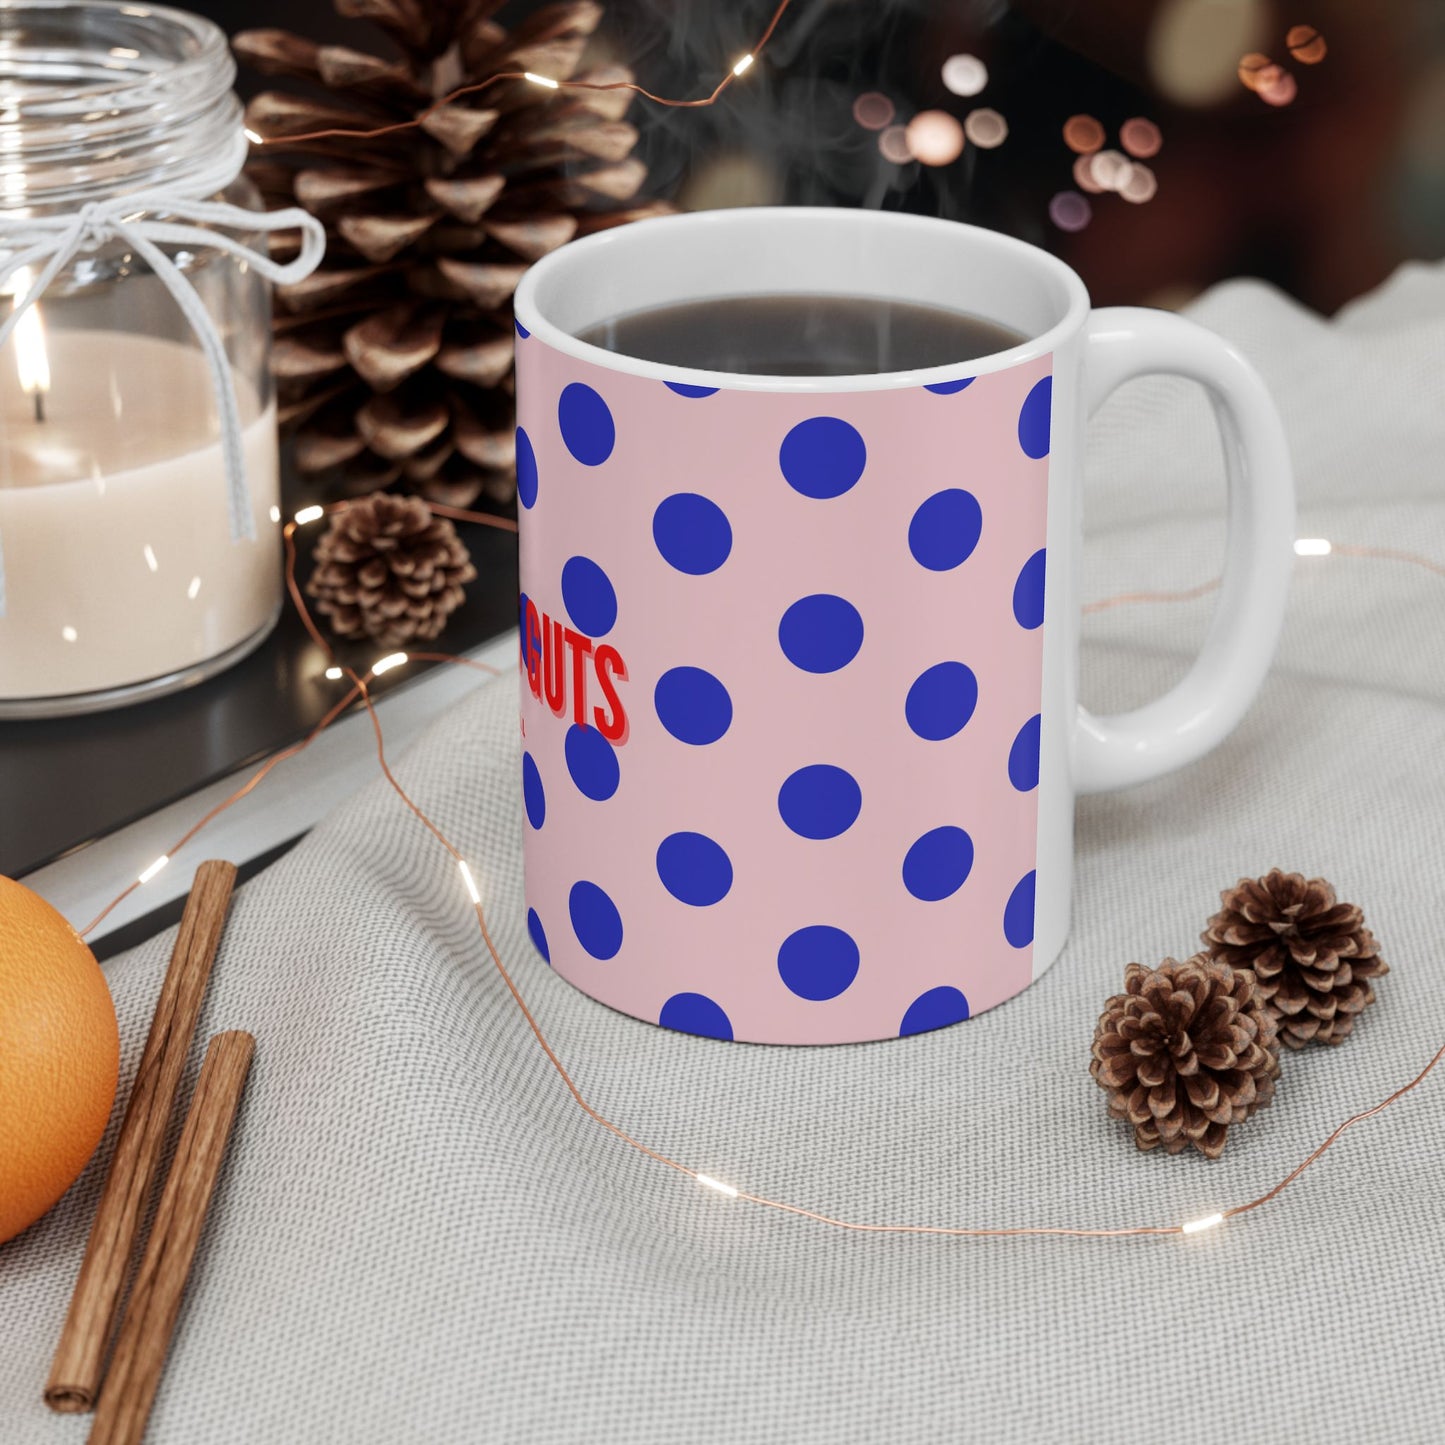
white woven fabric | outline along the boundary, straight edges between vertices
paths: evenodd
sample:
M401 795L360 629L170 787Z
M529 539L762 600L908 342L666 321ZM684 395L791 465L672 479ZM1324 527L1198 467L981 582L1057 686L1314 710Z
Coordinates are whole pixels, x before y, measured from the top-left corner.
M541 1057L484 956L456 869L380 783L361 794L238 897L204 1017L204 1032L244 1026L258 1035L257 1062L147 1438L154 1442L570 1442L1109 1441L1438 1441L1445 1426L1444 1076L1356 1131L1274 1205L1191 1240L956 1240L848 1235L723 1199L628 1151L580 1114ZM901 1041L824 1050L727 1045L668 1033L605 1010L553 975L527 945L521 902L514 682L496 682L446 716L398 768L404 782L469 854L505 956L585 1092L643 1140L739 1185L852 1217L988 1224L1178 1222L1258 1194L1351 1113L1415 1073L1445 1036L1439 921L1445 909L1445 580L1386 561L1301 559L1279 666L1237 735L1203 764L1155 784L1081 805L1075 932L1055 969L1019 999L959 1027ZM1276 1106L1236 1132L1221 1162L1138 1155L1085 1071L1094 1018L1130 959L1189 953L1222 885L1277 864L1325 875L1365 908L1393 970L1347 1045L1288 1057ZM1194 313L1250 353L1276 392L1296 451L1304 533L1445 555L1445 269L1413 268L1330 324L1251 282L1217 288ZM1220 541L1217 455L1203 401L1168 382L1125 391L1095 427L1088 595L1193 584L1215 571ZM83 1440L87 1421L48 1415L39 1397L95 1202L109 1140L83 1181L46 1220L0 1251L0 1439L11 1445ZM1158 691L1180 672L1206 617L1207 602L1117 609L1091 619L1084 669L1088 702L1116 708ZM171 939L164 937L109 965L124 1040L123 1089L133 1072Z

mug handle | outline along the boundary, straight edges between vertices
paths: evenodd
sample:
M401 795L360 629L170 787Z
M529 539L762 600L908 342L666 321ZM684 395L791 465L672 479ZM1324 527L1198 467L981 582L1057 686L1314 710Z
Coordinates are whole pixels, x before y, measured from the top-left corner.
M1288 448L1279 416L1258 373L1235 348L1210 331L1169 312L1125 307L1095 310L1085 328L1085 396L1088 416L1123 382L1145 374L1166 373L1190 378L1206 387L1221 431L1228 485L1228 542L1218 602L1201 652L1187 675L1165 695L1131 712L1098 717L1079 707L1075 744L1075 782L1078 793L1107 791L1148 780L1194 761L1218 744L1240 722L1266 675L1282 625L1293 557L1294 497Z

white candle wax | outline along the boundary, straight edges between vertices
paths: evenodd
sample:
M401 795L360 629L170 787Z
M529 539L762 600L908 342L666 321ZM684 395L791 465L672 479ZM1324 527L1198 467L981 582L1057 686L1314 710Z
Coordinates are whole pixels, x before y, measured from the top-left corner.
M0 701L70 695L120 687L180 672L261 635L274 619L280 603L278 463L274 404L261 411L254 390L238 378L244 454L257 540L233 542L229 533L226 484L210 373L199 350L152 337L113 332L51 331L46 335L51 385L44 399L45 420L36 420L34 398L22 390L11 347L0 353L0 540L7 576L7 614L0 618Z

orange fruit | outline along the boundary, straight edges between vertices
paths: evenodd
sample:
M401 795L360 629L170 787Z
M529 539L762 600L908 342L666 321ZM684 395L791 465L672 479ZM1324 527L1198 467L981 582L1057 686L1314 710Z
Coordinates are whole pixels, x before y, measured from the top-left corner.
M106 1127L118 1084L119 1030L108 987L91 951L62 916L41 897L16 882L0 876L0 1243L19 1233L54 1205L86 1166Z

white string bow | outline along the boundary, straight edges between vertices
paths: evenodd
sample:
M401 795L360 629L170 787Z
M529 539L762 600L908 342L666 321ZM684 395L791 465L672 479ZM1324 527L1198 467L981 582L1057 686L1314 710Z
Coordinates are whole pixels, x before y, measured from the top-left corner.
M239 403L223 340L194 285L162 246L217 249L241 260L275 285L294 284L314 272L326 249L322 223L298 207L259 213L226 203L191 199L160 190L128 194L86 204L70 215L32 217L0 214L0 281L0 290L22 268L40 266L39 274L0 326L1 351L21 318L77 255L98 250L115 238L124 242L145 261L173 298L196 336L210 368L218 410L232 541L253 540L256 534L244 461ZM272 232L299 228L303 240L298 256L282 265L224 232ZM0 548L0 618L6 610L3 552Z

